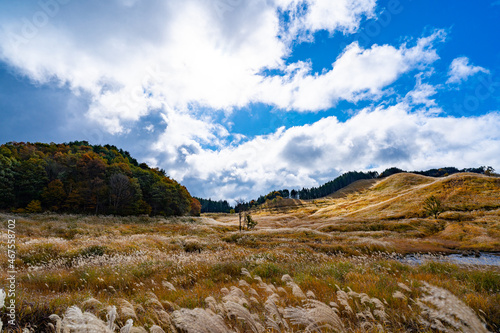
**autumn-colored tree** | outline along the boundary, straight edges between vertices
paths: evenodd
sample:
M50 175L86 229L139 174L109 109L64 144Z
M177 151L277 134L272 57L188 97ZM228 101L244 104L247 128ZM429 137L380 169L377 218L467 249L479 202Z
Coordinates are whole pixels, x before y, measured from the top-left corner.
M134 206L134 210L132 214L137 215L150 215L152 211L152 207L145 201L142 199L141 199L137 201Z
M38 210L36 203L41 200L41 209L79 213L110 214L128 215L133 214L157 214L170 215L199 214L199 208L185 187L167 177L164 170L149 167L143 163L139 164L128 152L110 145L94 146L85 141L76 141L65 144L55 144L12 142L0 146L0 209L8 208L17 211L26 211L26 207L30 204L31 210Z
M190 215L195 216L200 216L201 212L201 206L200 202L196 199L195 198L191 198L191 204Z
M63 204L66 199L67 195L64 189L64 186L61 180L57 179L49 183L47 187L43 190L42 195L42 201L43 205L53 211L58 211L61 209Z
M85 200L86 200L85 204L88 210L94 212L97 214L102 211L105 205L107 199L108 187L103 179L99 178L100 177L95 177L94 179L87 181Z
M77 163L77 168L80 173L80 177L86 180L89 180L97 178L105 178L106 164L103 159L93 152L89 152L82 155Z
M73 212L78 212L82 211L83 203L83 197L81 194L81 186L75 185L74 185L70 187L70 190L63 206L66 211Z
M100 212L105 204L107 192L106 177L106 162L97 154L89 150L89 146L83 145L80 147L84 152L79 158L76 164L76 168L78 172L75 179L78 183L78 192L80 196L80 200L79 204L82 209L87 212L96 214Z
M25 210L28 213L39 213L43 211L42 209L41 202L38 200L32 200L27 206Z

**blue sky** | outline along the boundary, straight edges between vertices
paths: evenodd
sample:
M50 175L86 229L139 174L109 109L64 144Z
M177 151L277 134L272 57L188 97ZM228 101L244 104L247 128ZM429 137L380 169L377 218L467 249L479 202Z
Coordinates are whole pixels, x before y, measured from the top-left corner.
M500 46L498 42L500 1L422 0L167 0L111 0L107 1L41 0L40 1L0 2L0 142L19 141L64 142L83 139L95 144L111 143L129 151L138 159L159 167L188 187L192 194L217 199L254 198L273 189L317 186L349 170L381 170L393 166L412 170L444 166L471 167L487 165L500 169Z

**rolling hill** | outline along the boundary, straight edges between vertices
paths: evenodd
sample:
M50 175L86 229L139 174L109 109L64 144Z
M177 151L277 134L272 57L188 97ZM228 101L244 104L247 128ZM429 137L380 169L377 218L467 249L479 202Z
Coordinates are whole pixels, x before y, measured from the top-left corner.
M500 178L471 173L460 173L440 178L435 178L409 173L399 173L383 179L360 180L324 198L312 200L294 200L293 205L287 200L276 201L272 206L263 206L249 212L259 222L258 230L269 230L283 228L306 228L336 236L339 244L348 246L361 237L365 242L384 244L381 248L406 252L431 251L447 251L470 249L500 251ZM425 200L432 196L439 198L445 210L436 219L428 216L423 207ZM221 215L216 219L232 224L237 224L237 216Z

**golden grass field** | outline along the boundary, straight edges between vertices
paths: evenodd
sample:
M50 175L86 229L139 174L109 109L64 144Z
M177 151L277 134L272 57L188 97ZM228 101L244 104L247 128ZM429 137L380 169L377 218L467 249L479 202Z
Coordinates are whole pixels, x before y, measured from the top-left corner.
M467 266L429 261L421 265L404 264L397 260L400 255L417 252L448 253L467 250L500 251L500 178L471 174L459 174L442 178L432 178L410 174L397 174L382 180L357 182L327 198L309 201L284 199L250 212L258 224L255 230L239 232L237 214L208 214L201 217L168 218L59 215L52 214L24 215L0 214L2 241L0 250L1 280L7 279L8 262L6 246L7 220L16 218L17 314L18 332L131 332L487 332L500 330L500 268L491 266ZM438 197L446 208L437 219L425 216L422 202L431 195ZM2 321L5 329L7 320L3 310Z

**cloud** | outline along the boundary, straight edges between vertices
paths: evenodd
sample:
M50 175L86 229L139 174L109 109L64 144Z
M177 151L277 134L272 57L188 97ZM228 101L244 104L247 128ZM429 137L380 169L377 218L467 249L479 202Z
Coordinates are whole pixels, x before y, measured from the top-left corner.
M446 83L454 84L458 84L462 82L467 80L469 77L481 72L485 73L489 73L489 71L483 67L477 66L469 65L469 59L466 57L460 57L453 60L450 66L448 73L449 78Z
M383 89L395 81L404 73L416 68L422 68L440 58L433 47L435 42L442 41L445 37L444 31L438 30L428 37L420 38L413 47L408 47L405 43L398 48L388 45L375 45L368 49L363 49L355 42L348 46L332 65L332 69L320 75L310 75L310 63L299 63L290 65L285 76L275 76L264 78L255 101L276 105L282 109L304 111L317 111L331 108L340 100L355 102L362 99L377 99L384 94Z
M418 74L417 77L417 81L414 89L408 92L405 97L405 100L412 105L416 106L423 105L428 108L438 106L435 100L430 98L437 93L436 87L432 85L422 82L422 75Z
M333 61L331 70L321 75L312 75L310 64L303 62L285 64L300 36L322 30L350 33L356 31L363 17L372 17L376 0L340 0L335 2L320 0L233 1L181 0L160 1L118 0L105 2L93 0L82 3L74 1L46 0L55 6L50 10L35 3L18 6L12 4L4 5L4 14L0 14L0 59L9 64L38 84L56 84L69 87L75 95L83 93L90 95L90 106L85 116L112 134L126 133L142 118L162 111L167 105L184 116L201 107L227 112L256 103L265 103L289 110L316 111L329 108L340 100L354 101L382 96L384 87L392 83L402 74L416 67L428 64L437 59L433 44L443 36L442 31L418 40L414 46L375 45L369 49L363 49L356 42L347 47L341 55L331 54ZM281 71L283 75L268 76L261 73L270 69ZM285 11L291 13L286 21L281 17Z
M320 160L324 153L324 151L319 147L315 146L314 138L310 136L302 135L304 136L297 136L288 141L284 147L281 153L281 157L291 165L302 166L310 166L322 160Z
M432 99L438 88L418 79L415 88L396 105L365 108L343 123L335 117L327 117L311 124L289 128L280 128L265 136L247 137L242 133L230 132L220 115L257 103L274 106L282 111L314 112L331 108L341 101L357 102L363 100L377 101L392 94L390 86L405 74L429 68L439 57L434 46L447 37L441 29L421 38L406 38L407 42L399 45L374 45L365 49L355 42L349 45L339 54L331 54L331 67L320 74L314 74L310 60L288 62L297 43L311 42L316 31L348 34L356 31L364 18L374 16L376 0L168 0L149 0L77 1L48 0L20 5L14 1L0 4L0 59L37 84L65 87L76 96L86 96L89 106L83 116L109 133L118 135L139 128L155 142L140 142L149 163L164 168L174 178L182 181L197 195L215 198L253 198L268 190L284 187L316 186L333 178L343 171L389 167L393 165L409 169L444 166L498 165L499 113L473 118L446 118L433 115L436 102ZM456 58L450 69L450 82L465 80L469 76L486 69L468 65L468 58ZM49 9L41 4L53 4Z
M312 41L314 32L321 30L325 30L333 35L337 30L346 34L356 32L363 17L372 18L376 7L376 0L339 0L334 2L327 0L276 0L278 8L286 14L287 18L282 31L283 37L287 40Z
M166 128L151 149L161 152L168 157L168 161L163 161L170 164L174 162L182 162L186 156L199 153L202 149L202 144L211 144L212 146L221 147L223 138L230 134L223 126L213 123L210 118L202 116L198 119L187 113L183 114L168 107L161 115L164 121Z
M394 166L407 169L424 169L446 166L467 167L485 165L500 166L500 158L497 153L500 142L500 113L492 113L479 117L461 118L437 116L424 110L416 112L406 101L392 106L363 109L345 122L341 122L335 117L324 118L312 124L287 129L281 128L269 135L256 137L237 146L221 148L215 151L204 149L185 157L183 168L173 168L176 177L197 190L195 194L213 198L235 199L240 197L250 199L274 189L318 186L344 172L354 170L381 170Z

